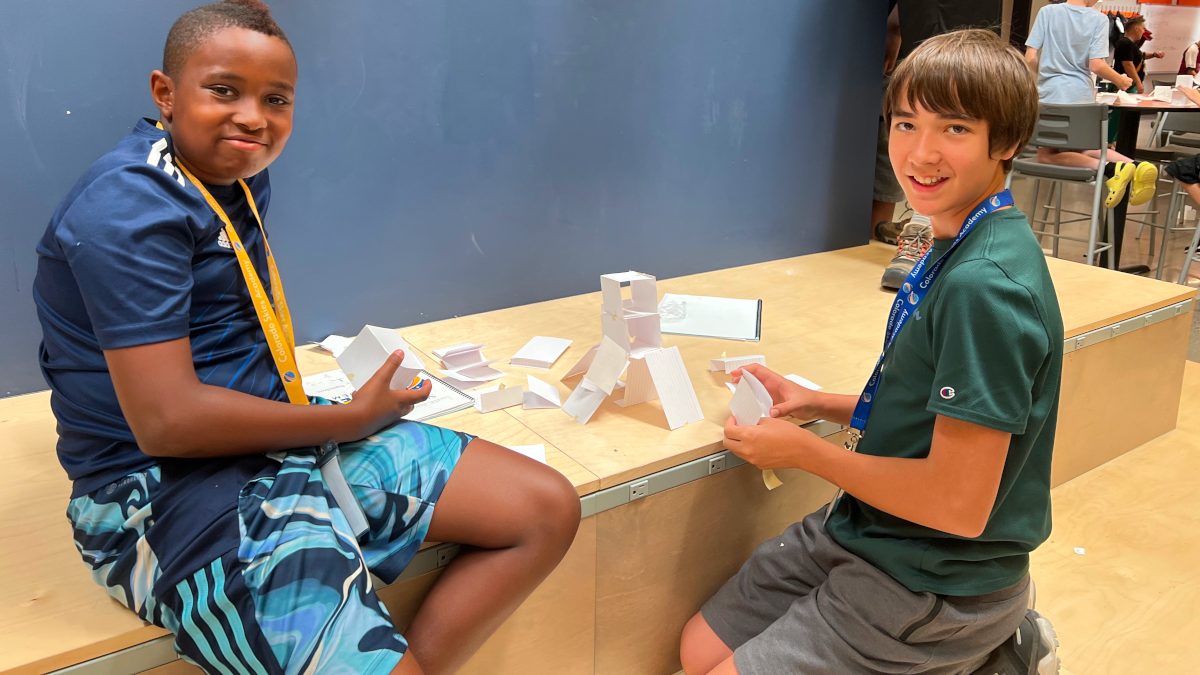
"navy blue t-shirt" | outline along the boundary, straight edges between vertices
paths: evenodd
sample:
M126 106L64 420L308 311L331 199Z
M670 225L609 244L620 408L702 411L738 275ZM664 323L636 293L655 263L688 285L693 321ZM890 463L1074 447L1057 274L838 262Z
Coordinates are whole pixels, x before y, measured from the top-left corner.
M240 490L250 479L273 471L278 465L263 455L194 459L151 458L140 450L119 405L103 351L189 338L195 370L200 381L272 400L287 401L225 228L198 190L175 165L170 136L149 120L140 120L131 133L90 167L56 210L37 249L38 266L33 293L43 331L39 365L52 392L51 405L58 422L58 458L73 483L72 497L95 492L131 473L158 465L161 479L153 500L153 517L146 536L158 559L160 575L155 585L173 586L178 580L238 545L239 534L235 508ZM263 239L240 186L207 186L224 207L266 287L270 289ZM267 171L246 180L264 219L270 193Z
M73 497L88 493L154 462L140 451L118 403L102 351L189 338L196 372L201 381L269 399L287 400L223 225L197 189L175 165L169 136L148 120L140 120L130 134L89 168L56 210L37 248L38 266L33 293L43 331L39 365L52 392L51 403L59 429L58 457L73 483ZM208 187L226 209L267 288L269 284L261 235L239 185ZM260 213L265 218L270 192L267 171L247 180Z

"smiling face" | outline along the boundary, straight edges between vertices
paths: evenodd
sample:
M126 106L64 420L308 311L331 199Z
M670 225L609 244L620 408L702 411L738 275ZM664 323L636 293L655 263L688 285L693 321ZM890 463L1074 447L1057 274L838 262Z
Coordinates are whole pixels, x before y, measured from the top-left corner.
M931 112L916 102L909 104L905 95L901 94L892 112L889 143L889 154L893 168L913 209L917 212L930 217L937 238L943 238L955 236L968 213L984 199L1003 188L1005 177L1002 160L1013 156L1015 148L998 156L990 154L988 122L967 116Z
M291 133L297 68L291 47L283 40L254 31L236 27L219 30L192 51L173 78L156 69L151 77L151 89L165 127L171 134L177 158L204 183L225 185L261 172L281 153Z

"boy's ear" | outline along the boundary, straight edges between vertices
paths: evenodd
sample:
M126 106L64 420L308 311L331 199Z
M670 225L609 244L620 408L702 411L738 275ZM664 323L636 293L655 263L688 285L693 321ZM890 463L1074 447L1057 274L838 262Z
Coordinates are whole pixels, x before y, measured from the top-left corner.
M161 119L165 122L170 122L172 118L174 86L173 80L161 70L153 70L150 76L150 87L152 98L159 110Z
M1004 151L1000 152L996 158L1002 161L1013 159L1018 153L1020 149L1021 145L1015 145Z

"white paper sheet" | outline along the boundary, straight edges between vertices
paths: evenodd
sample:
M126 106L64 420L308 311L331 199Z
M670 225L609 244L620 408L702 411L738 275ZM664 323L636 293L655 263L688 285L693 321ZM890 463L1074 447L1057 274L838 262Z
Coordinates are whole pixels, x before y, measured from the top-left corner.
M657 399L657 392L648 366L644 358L631 358L623 399L616 403L623 407L642 403Z
M562 410L582 424L586 424L600 406L607 395L605 392L595 387L585 378L563 404Z
M318 396L337 403L347 403L353 398L354 388L342 370L337 369L329 371L302 377L303 390L307 396Z
M803 387L816 391L822 390L822 387L808 379L796 374L785 375L785 379L793 382Z
M336 358L353 340L353 338L334 334L329 336L317 344Z
M531 339L515 354L510 358L510 365L541 368L550 368L573 342L569 339L541 336L536 336Z
M529 445L516 445L506 446L511 450L531 458L544 464L547 463L545 445L543 444L531 444Z
M757 364L766 365L766 358L762 355L747 355L749 356L729 357L723 357L710 360L709 370L715 372L722 372L729 374L741 367L751 364Z
M509 387L502 386L481 391L475 393L475 407L481 413L487 413L522 404L525 389L523 386Z
M366 325L354 339L336 358L339 366L357 390L375 374L390 354L397 349L403 350L405 355L403 362L390 383L391 388L404 388L408 386L415 375L426 367L414 350L396 331L375 326Z
M761 313L761 300L673 294L664 294L658 310L662 318L661 329L664 333L738 340L756 341L760 339Z
M615 342L605 336L585 376L585 381L589 383L596 389L603 391L606 395L611 394L628 361L628 352Z
M454 370L478 364L487 361L482 353L483 344L465 343L433 350L433 355L440 360L443 368L450 370Z
M742 376L736 387L730 403L730 410L739 426L752 426L757 424L760 419L769 416L772 405L772 400L769 394L759 380L749 373L743 372Z
M678 348L675 346L650 352L644 357L667 420L668 427L673 430L689 423L703 420L703 414Z
M461 388L472 388L503 377L505 373L490 367L486 362L455 370L449 370L443 371L443 378Z
M595 345L589 349L587 353L574 365L568 371L561 379L564 381L581 374L587 371L594 359L598 351L599 345Z
M557 408L561 406L561 399L558 389L552 384L543 381L531 375L527 375L527 384L522 403L523 409Z

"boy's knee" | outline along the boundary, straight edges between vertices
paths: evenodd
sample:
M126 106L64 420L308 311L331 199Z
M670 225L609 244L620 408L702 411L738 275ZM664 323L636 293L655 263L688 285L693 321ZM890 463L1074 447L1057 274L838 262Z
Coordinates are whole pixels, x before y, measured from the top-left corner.
M573 540L580 522L581 507L578 495L573 485L559 472L549 467L543 467L525 491L527 516L532 527L540 532L548 544L565 551Z
M685 625L681 635L679 653L683 670L686 675L695 675L709 672L718 664L727 659L731 652L728 648L713 631L699 611Z

